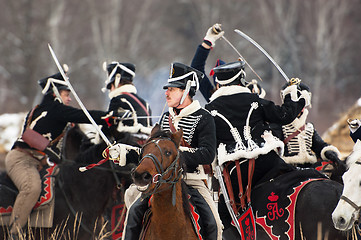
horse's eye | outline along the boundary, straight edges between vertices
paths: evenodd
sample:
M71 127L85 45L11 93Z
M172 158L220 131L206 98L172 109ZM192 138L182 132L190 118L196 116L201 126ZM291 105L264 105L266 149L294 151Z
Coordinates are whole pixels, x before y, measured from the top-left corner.
M171 151L165 151L165 155L169 157L170 155L171 157Z

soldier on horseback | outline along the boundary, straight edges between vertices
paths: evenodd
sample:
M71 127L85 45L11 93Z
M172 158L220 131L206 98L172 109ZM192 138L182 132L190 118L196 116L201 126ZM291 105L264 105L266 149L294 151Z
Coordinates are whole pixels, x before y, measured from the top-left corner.
M133 83L133 80L135 76L135 65L131 63L123 63L114 61L107 65L104 61L103 68L107 73L107 77L105 83L105 87L101 90L105 91L109 91L108 95L110 99L108 110L119 116L123 120L118 122L117 131L127 136L131 136L135 143L141 146L148 137L152 124L150 104L147 102L137 94L137 90ZM120 206L124 200L124 192L126 188L131 189L126 192L128 195L133 193L134 190L137 193L135 185L131 183L130 188L126 185L119 189L114 189L113 196L113 201L106 214L105 217L109 219L117 219L116 212L117 206Z
M275 124L271 124L271 127L276 136L280 138L285 143L285 150L283 159L287 162L296 166L305 168L321 166L319 159L326 161L330 161L337 164L340 162L340 153L337 148L323 141L323 140L316 130L314 126L311 122L306 122L309 111L308 111L307 107L311 107L311 104L303 109L294 121L285 125ZM298 82L298 89L306 95L308 94L311 101L311 93L309 87L303 83L297 78L290 80ZM281 94L282 102L285 98L284 90L291 84L287 83L282 87Z
M340 154L337 148L324 142L317 132L312 123L305 123L308 115L308 109L304 108L302 111L292 123L286 125L282 125L277 123L270 123L271 127L274 134L285 143L285 150L283 159L288 163L301 167L309 167L313 164L317 163L317 159L328 160L337 163L340 161ZM225 31L217 32L212 29L221 29L221 24L215 24L209 28L203 41L198 47L196 52L193 58L191 66L199 70L204 73L204 70L207 57L215 45L215 41L222 37ZM201 82L200 91L208 102L211 95L214 91L205 75L205 81ZM255 79L246 83L246 85L253 93L257 93L263 99L265 95L265 91ZM304 91L305 94L309 93L309 97L311 100L311 94L309 88L304 83L299 83L298 87L300 91ZM283 93L284 89L290 84L286 83L282 88L281 94L283 102L285 97ZM225 64L222 60L218 59L215 67ZM216 85L214 71L212 70L210 74L213 78L214 85ZM213 39L213 41L209 41L208 39Z
M59 73L42 79L38 81L39 85L43 88L44 97L40 104L35 107L27 114L21 136L16 141L13 146L11 151L7 154L5 161L5 165L7 173L18 189L19 193L14 204L10 220L10 233L16 237L16 234L22 231L33 208L39 197L41 190L41 180L38 170L43 164L47 164L47 161L58 163L61 157L60 152L62 144L62 139L68 123L89 123L89 120L82 110L67 105L71 102L70 94L70 90L61 74ZM114 124L114 118L107 112L92 110L90 114L98 124L107 125Z
M280 174L294 170L294 168L284 162L284 160L277 154L275 150L283 145L271 135L270 128L268 123L273 122L281 124L287 124L293 121L305 106L309 99L298 90L296 85L292 85L285 89L285 100L282 106L277 106L271 101L259 97L259 95L252 93L245 78L244 65L244 61L238 61L219 66L213 69L216 77L217 89L210 98L210 102L204 107L210 111L215 118L218 149L218 162L221 166L223 162L232 161L238 161L242 162L241 166L242 186L245 190L249 179L248 174L250 161L255 159L254 171L252 180L252 185L268 180ZM224 131L228 129L231 131Z
M168 130L174 132L182 128L184 133L184 140L180 150L184 158L187 167L185 178L185 182L190 188L192 197L199 199L196 207L200 210L204 239L222 239L222 225L217 210L207 186L204 184L207 176L202 165L211 164L215 156L215 128L213 119L209 112L202 108L197 100L192 99L199 87L199 83L204 75L195 69L180 63L172 63L170 75L167 84L162 88L166 89L166 98L169 109L161 118L160 123L161 130ZM148 201L137 199L130 208L125 231L124 239L138 239L140 233L142 220L144 213L148 207ZM109 150L111 156L116 159L120 154L121 149L116 145Z
M119 122L118 131L123 132L130 132L139 139L140 143L149 136L142 133L142 129L144 132L144 128L148 128L152 126L151 111L149 104L137 94L137 90L133 83L133 79L135 75L135 65L131 63L122 63L114 61L107 65L105 70L107 71L107 79L105 82L105 88L102 90L109 90L110 103L107 111L113 111L123 119L123 121Z

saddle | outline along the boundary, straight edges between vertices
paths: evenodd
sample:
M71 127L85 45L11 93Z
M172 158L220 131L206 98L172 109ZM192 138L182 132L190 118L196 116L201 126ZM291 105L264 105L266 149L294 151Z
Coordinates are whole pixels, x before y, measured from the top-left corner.
M45 207L51 203L54 197L54 187L55 181L54 176L56 172L57 166L55 165L53 166L47 166L42 168L39 172L42 180L42 188L41 193L39 199L32 210L39 210ZM18 193L18 189L7 175L5 172L0 174L0 216L2 217L6 216L10 216L12 211L15 200Z
M325 180L327 177L314 169L299 169L301 170L293 171L281 175L270 181L262 183L254 187L252 191L252 205L255 212L257 227L261 227L270 236L279 236L279 239L294 239L295 233L295 212L296 204L300 191L309 183L313 181Z

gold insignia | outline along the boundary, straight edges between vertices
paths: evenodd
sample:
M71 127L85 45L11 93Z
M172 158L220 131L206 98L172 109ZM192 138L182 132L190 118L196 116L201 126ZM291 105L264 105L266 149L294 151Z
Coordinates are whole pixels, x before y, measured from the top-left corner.
M173 66L170 71L169 77L171 78L174 74L175 72L175 70Z

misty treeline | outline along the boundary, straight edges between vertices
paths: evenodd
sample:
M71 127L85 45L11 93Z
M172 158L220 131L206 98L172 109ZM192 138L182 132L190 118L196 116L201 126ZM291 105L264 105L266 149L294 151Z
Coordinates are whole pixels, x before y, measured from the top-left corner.
M317 129L321 132L327 128L361 96L360 80L361 44L361 1L357 0L214 0L85 0L81 1L63 0L20 0L14 1L0 0L0 114L26 111L40 101L41 95L37 80L55 73L57 69L48 49L48 42L53 47L61 63L69 64L69 80L88 109L106 109L109 100L107 94L101 91L106 75L102 67L104 61L132 62L136 65L136 77L134 81L140 94L152 104L154 113L160 114L165 103L161 86L165 83L168 76L170 63L176 61L190 64L196 48L203 38L208 28L215 23L221 23L226 37L237 49L263 80L261 84L267 92L266 97L280 104L279 90L286 81L266 57L248 41L235 33L233 29L239 29L257 41L277 62L289 78L298 77L312 89L313 97L309 120L315 123ZM238 60L238 54L222 39L217 42L208 60L206 69L208 73L218 57L227 62ZM247 80L256 79L256 75L247 68ZM78 106L74 100L73 105Z

